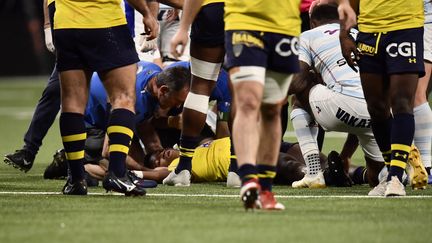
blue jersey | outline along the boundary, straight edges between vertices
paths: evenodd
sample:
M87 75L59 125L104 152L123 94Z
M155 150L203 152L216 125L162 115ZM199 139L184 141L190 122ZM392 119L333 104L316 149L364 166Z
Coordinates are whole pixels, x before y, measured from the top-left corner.
M221 69L216 83L216 87L213 90L210 96L210 101L216 101L217 105L218 111L223 112L229 112L230 110L230 106L232 98L230 92L228 84L228 75L226 71L222 69ZM176 66L181 66L190 69L190 63L185 61L179 61L181 62L176 62L172 64L167 67L168 68Z
M339 37L339 31L340 27L338 23L333 23L320 26L302 33L300 37L299 59L315 69L321 75L323 80L328 88L340 93L358 98L364 98L364 97L359 74L353 71L347 64L341 52ZM355 39L357 32L356 30L352 29L351 33Z
M150 118L158 105L158 100L145 90L147 83L156 75L161 71L160 67L150 62L140 61L138 65L136 84L136 105L135 103L136 114L135 118L137 123L141 122L146 119ZM89 99L87 105L85 112L85 121L88 126L99 128L105 130L108 123L108 119L110 111L108 107L108 97L101 81L97 73L94 73L91 80Z

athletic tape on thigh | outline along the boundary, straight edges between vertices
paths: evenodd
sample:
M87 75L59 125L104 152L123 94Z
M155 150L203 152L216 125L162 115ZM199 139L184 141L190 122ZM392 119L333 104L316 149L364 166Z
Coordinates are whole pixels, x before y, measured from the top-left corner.
M266 75L265 82L263 99L263 103L271 104L275 104L280 102L285 99L286 99L289 86L290 86L292 79L294 75L293 74L289 74L271 71L272 70L267 70Z
M209 100L209 96L197 94L195 94L191 92L189 92L186 99L184 103L184 107L190 109L200 112L204 114L207 114Z
M190 58L191 66L191 73L195 76L208 80L217 81L219 73L222 63L213 63L205 61L200 60L193 57Z
M254 81L260 83L264 85L266 69L264 67L256 66L240 66L242 67L238 67L238 71L230 74L230 78L232 83L236 83L246 81Z

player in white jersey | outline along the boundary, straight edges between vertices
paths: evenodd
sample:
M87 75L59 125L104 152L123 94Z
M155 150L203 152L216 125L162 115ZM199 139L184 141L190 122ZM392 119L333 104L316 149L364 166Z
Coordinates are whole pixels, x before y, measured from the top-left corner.
M419 79L414 102L414 113L415 125L414 142L420 152L422 162L427 172L422 172L430 175L431 161L431 150L432 128L432 112L427 99L428 96L427 91L431 75L432 65L432 0L424 0L424 13L425 17L424 30L424 54L425 76ZM432 183L432 177L429 176L429 183Z
M304 107L312 112L315 119L325 130L344 132L356 135L364 152L369 174L369 184L375 187L378 183L378 174L384 165L382 156L374 138L370 125L370 118L364 98L359 75L352 70L347 64L341 53L338 34L339 28L337 7L333 5L321 4L314 9L311 15L311 25L312 29L301 34L300 41L299 55L301 71L296 77L290 89L290 93L294 92ZM313 119L304 109L294 109L291 113L291 117L304 158L308 167L308 171L303 179L292 184L296 188L320 188L325 187L325 181L319 164L315 163L315 154L319 155L318 146L314 137ZM312 69L317 75L321 75L324 84L317 84L308 80ZM353 30L354 36L357 31Z

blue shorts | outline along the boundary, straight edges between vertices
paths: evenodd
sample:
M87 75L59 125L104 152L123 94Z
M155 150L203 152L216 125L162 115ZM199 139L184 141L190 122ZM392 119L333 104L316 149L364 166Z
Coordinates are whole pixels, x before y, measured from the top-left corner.
M123 25L108 28L92 29L60 29L54 30L54 40L56 45L57 55L57 65L58 71L63 71L79 69L90 71L104 71L132 64L139 61L134 42L128 29L127 25Z
M415 28L379 33L367 33L359 32L357 38L357 48L361 50L362 54L358 63L361 73L376 73L386 75L402 73L418 73L420 77L425 76L424 63L423 28Z
M226 65L228 69L233 67L244 66L260 66L276 72L287 73L295 73L299 72L298 48L299 44L298 38L281 34L266 32L238 30L230 30L226 32L225 40L226 58Z
M207 46L218 46L224 44L224 33L225 35L224 26L224 3L214 3L203 6L198 13L192 25L190 37L192 42Z

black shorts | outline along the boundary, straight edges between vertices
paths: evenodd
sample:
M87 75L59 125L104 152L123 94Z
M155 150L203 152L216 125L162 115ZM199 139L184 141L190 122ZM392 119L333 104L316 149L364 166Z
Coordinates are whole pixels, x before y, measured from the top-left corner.
M82 69L90 71L105 71L139 62L138 56L136 52L135 45L127 25L122 25L108 28L92 29L60 29L54 30L54 40L56 45L57 55L57 65L58 71L64 71L78 69Z
M235 30L226 31L225 41L226 57L226 64L227 68L242 66L260 66L276 72L287 73L299 73L298 48L299 42L297 37L274 33L257 31Z
M420 77L425 76L424 61L423 28L416 28L380 33L367 33L359 32L357 39L357 48L361 50L362 54L358 62L361 73L374 73L386 75L401 73L418 73Z
M225 35L224 26L224 3L214 3L203 6L198 13L192 25L190 37L192 42L207 46L216 46L224 44L224 33Z

